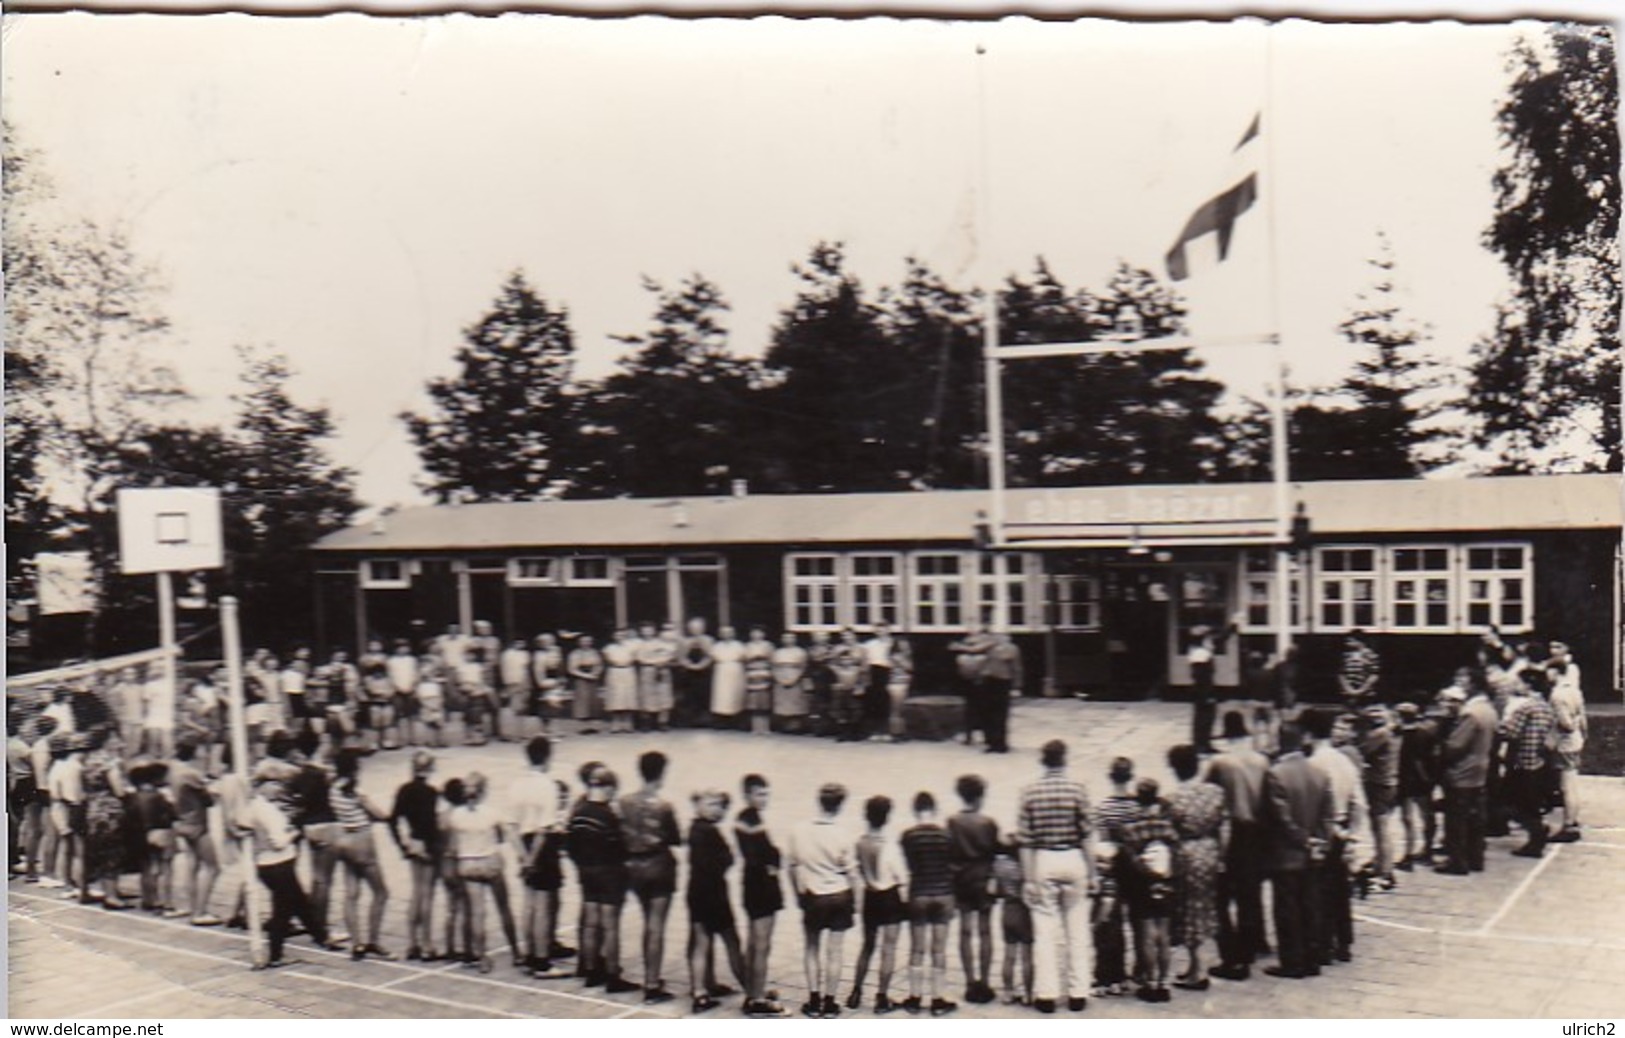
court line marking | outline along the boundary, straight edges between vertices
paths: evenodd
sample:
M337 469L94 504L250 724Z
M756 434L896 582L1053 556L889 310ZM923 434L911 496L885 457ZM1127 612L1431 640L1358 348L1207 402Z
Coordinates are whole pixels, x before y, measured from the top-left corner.
M106 939L168 953L236 965L242 964L240 959L187 949L61 923L40 924L49 927ZM515 1013L476 1004L404 991L388 991L390 995L461 1010L472 1010L517 1019L534 1019L534 1015ZM381 988L311 973L298 972L296 963L285 971L288 975L321 983L370 992L382 992Z
M192 993L195 989L182 985L169 983L161 989L142 995L124 998L82 1010L75 1010L74 1016L84 1017L106 1013L114 1009L120 1009L156 998L182 992ZM208 983L213 981L202 981Z
M481 975L472 975L464 978L469 982L580 1002L600 1007L623 1008L624 1003L577 993L515 983ZM462 964L456 963L433 969L413 967L402 964L372 960L371 966L405 971L402 980L436 975ZM142 915L122 914L124 919L155 925L167 929L173 929L178 924ZM301 954L307 952L347 961L348 953L318 948L300 947ZM241 941L251 941L250 935L217 928L209 928L214 936ZM185 954L198 955L218 961L239 961L171 946L152 945ZM75 904L55 905L59 909L77 909L100 912L105 910ZM43 900L32 894L12 891L12 896L28 900ZM66 928L99 935L106 932L73 927ZM132 938L120 938L146 944Z
M1552 852L1541 857L1536 866L1527 873L1490 919L1479 928L1479 935L1486 935L1507 915L1513 906L1548 866L1560 856L1563 849L1563 844L1553 848Z

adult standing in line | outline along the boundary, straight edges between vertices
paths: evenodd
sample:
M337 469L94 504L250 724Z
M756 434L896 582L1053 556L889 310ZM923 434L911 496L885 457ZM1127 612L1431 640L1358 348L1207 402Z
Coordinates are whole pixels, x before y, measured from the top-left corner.
M1266 864L1272 882L1278 963L1264 968L1266 974L1291 980L1321 973L1319 870L1324 864L1333 814L1332 784L1323 772L1311 765L1303 753L1303 736L1295 723L1284 724L1279 731L1280 757L1271 767L1265 779L1267 851Z
M816 736L827 737L836 734L832 718L833 689L835 678L830 664L834 649L829 631L821 629L813 632L808 646L809 716L810 731Z
M57 846L60 835L52 821L52 798L49 785L49 775L54 760L52 739L57 727L56 719L40 715L33 720L32 740L29 744L31 771L35 788L34 798L27 817L31 839L25 842L25 882L38 882L43 889L59 888L63 885L54 875Z
M841 1014L838 997L841 980L844 935L853 924L856 887L862 882L855 860L855 843L837 818L848 794L845 786L827 782L818 791L819 816L794 828L785 858L791 883L803 911L804 964L810 997L800 1011L809 1018L835 1018Z
M424 749L413 753L410 780L398 788L389 821L390 833L408 864L412 886L407 916L409 946L405 957L410 961L434 961L438 958L432 934L433 899L444 841L438 822L439 792L430 782L435 766L434 756Z
M951 643L948 648L954 655L959 685L965 705L965 732L962 739L967 746L973 744L976 733L985 727L985 681L987 657L996 643L980 619L973 619L968 622L965 636Z
M177 714L176 685L181 679L178 673L174 682L166 680L161 669L155 668L144 689L143 748L145 754L157 760L168 760L173 754Z
M609 731L612 734L633 732L633 718L637 709L637 684L635 647L627 630L616 630L602 652L605 669L604 708L609 717Z
M672 703L670 671L673 660L672 646L668 640L658 635L656 625L652 623L645 623L640 626L637 639L633 647L636 664L639 716L636 727L640 730L663 731L668 728Z
M49 739L51 762L47 771L48 817L50 828L56 837L42 866L46 875L40 885L44 888L67 888L61 896L65 899L76 897L84 880L85 796L83 781L84 759L89 746L88 735L58 732ZM56 723L56 718L47 716L44 720Z
M774 648L762 627L751 627L748 640L744 644L743 662L745 673L745 706L752 734L763 735L770 733L770 716L774 683L772 661Z
M1581 757L1588 735L1588 723L1581 685L1579 665L1573 660L1569 647L1565 643L1554 641L1551 645L1547 668L1552 687L1551 702L1558 735L1552 764L1558 769L1563 812L1563 826L1549 841L1559 843L1574 842L1580 840L1581 808L1579 775Z
M309 849L310 908L326 929L329 919L330 892L337 861L338 826L330 804L328 771L317 758L320 739L308 728L297 742L285 733L277 733L268 741L269 758L291 762L297 749L305 759L295 765L296 771L286 782L285 792L289 805L290 820L299 828Z
M536 638L532 654L528 697L516 697L515 714L524 713L536 719L542 734L551 735L553 731L553 720L562 716L562 706L565 695L565 679L566 657L558 642L558 637L552 632L541 632ZM517 736L521 739L527 737L529 726L523 726Z
M1008 728L1012 697L1021 693L1024 684L1023 661L1021 651L1007 632L1000 632L994 635L994 640L986 658L983 687L984 701L984 727L987 753L1001 754L1009 752Z
M124 801L133 788L125 772L118 737L103 728L75 734L73 746L82 752L79 776L81 807L70 827L77 836L81 854L80 899L83 904L90 901L90 884L99 883L104 894L103 905L110 910L124 907L118 888L119 877L137 863L135 834L130 831L131 820ZM146 838L143 830L138 836L143 859Z
M499 687L498 698L499 709L495 728L498 741L509 742L525 736L527 727L525 717L531 715L542 717L544 728L546 724L545 715L540 711L541 699L539 687L536 697L532 699L532 654L523 639L513 639L498 657L497 666ZM542 647L538 635L538 653Z
M524 890L523 918L524 970L535 979L560 979L571 975L569 971L556 969L552 960L557 953L567 951L556 940L562 872L563 828L558 785L549 772L553 746L546 735L533 736L524 748L528 771L511 785L509 794L510 818L520 862L520 875Z
M892 672L895 641L888 623L882 621L875 624L873 635L862 643L867 671L862 689L864 725L870 738L879 739L887 733L890 708L889 686Z
M806 688L809 659L807 650L799 645L796 634L786 630L781 637L781 644L772 652L771 661L773 683L772 716L781 730L793 734L801 734L808 713Z
M572 687L572 715L579 729L585 729L588 724L601 716L606 663L603 655L597 648L591 635L581 634L567 658L566 668Z
M735 636L734 627L725 625L719 631L719 638L711 645L712 679L710 706L712 726L718 728L730 728L735 726L736 720L745 707L746 687L744 658L745 646Z
M1345 640L1339 671L1337 676L1338 688L1346 707L1350 709L1357 709L1376 696L1381 673L1381 662L1377 652L1368 644L1366 632L1360 629L1350 631Z
M662 977L666 929L672 899L675 893L677 865L672 849L681 844L681 834L672 805L659 796L668 761L664 753L649 750L639 757L638 766L643 788L620 799L619 811L627 860L627 874L631 892L637 897L643 916L644 1003L665 1003L673 998Z
M388 657L385 653L383 642L375 639L368 642L366 651L357 662L361 685L361 700L357 705L358 726L363 734L364 744L367 749L395 749L390 736L392 725L393 686L388 674Z
M1216 709L1214 686L1217 654L1221 651L1220 640L1208 625L1198 624L1189 630L1186 655L1193 686L1192 743L1199 753L1212 753L1211 739Z
M1223 851L1224 866L1218 884L1218 940L1222 964L1210 971L1212 975L1235 981L1247 981L1257 957L1268 952L1262 909L1262 888L1265 867L1266 831L1265 781L1270 767L1270 759L1254 748L1243 714L1233 710L1224 714L1222 733L1226 745L1210 762L1206 780L1222 789L1229 828Z
M1176 886L1173 924L1175 941L1185 946L1189 953L1189 968L1174 980L1174 987L1205 992L1211 984L1201 958L1202 946L1216 935L1218 885L1224 859L1222 837L1228 819L1223 789L1198 779L1200 759L1194 746L1173 746L1167 759L1180 784L1168 797L1168 815L1179 837L1177 848Z
M714 640L707 632L706 620L701 617L692 617L687 621L674 674L677 684L676 692L679 724L696 727L704 725L708 719L711 688L710 672L713 665L711 654Z
M676 674L679 658L684 646L684 639L678 632L674 623L668 621L661 623L656 640L659 646L654 653L656 664L656 679L655 698L659 707L655 721L657 730L664 732L670 729L677 709L676 690Z
M1485 789L1498 722L1495 711L1483 689L1475 687L1470 698L1460 688L1452 686L1440 694L1455 721L1440 750L1445 790L1445 861L1435 868L1436 872L1451 875L1465 875L1472 871L1483 871L1486 834L1486 802Z
M763 816L770 802L770 787L763 775L752 773L742 779L742 791L746 805L735 818L734 834L742 865L742 900L748 923L746 951L747 970L746 997L743 1007L744 1014L753 1017L776 1017L786 1015L783 1006L767 996L767 972L776 917L784 904L781 875L782 856L766 826Z
M1041 749L1042 776L1020 792L1017 814L1017 832L1025 881L1025 898L1032 911L1034 927L1034 1007L1041 1013L1055 1013L1058 998L1066 998L1069 1011L1084 1011L1093 975L1089 896L1098 890L1091 809L1084 785L1066 777L1067 747L1061 740L1049 740Z
M1351 961L1354 936L1352 922L1352 886L1350 880L1350 858L1354 855L1357 830L1369 812L1358 753L1347 754L1336 744L1341 722L1331 711L1321 710L1308 714L1305 741L1309 763L1327 777L1332 793L1332 809L1325 856L1319 867L1318 884L1322 902L1318 965Z
M843 628L838 640L831 650L827 661L832 680L830 715L833 721L837 741L848 742L861 740L863 682L867 675L867 655L852 628Z
M386 749L409 744L416 747L419 743L415 724L417 713L417 691L420 675L419 662L406 640L398 640L386 662L386 670L390 683L393 707L389 726L385 729L384 744Z
M1557 742L1555 713L1546 697L1549 685L1546 671L1531 668L1524 675L1524 681L1529 690L1529 702L1514 715L1503 721L1500 732L1507 744L1507 790L1514 820L1526 832L1526 843L1512 852L1517 856L1536 858L1543 856L1548 834L1544 820L1545 807L1551 786L1548 762L1550 752Z

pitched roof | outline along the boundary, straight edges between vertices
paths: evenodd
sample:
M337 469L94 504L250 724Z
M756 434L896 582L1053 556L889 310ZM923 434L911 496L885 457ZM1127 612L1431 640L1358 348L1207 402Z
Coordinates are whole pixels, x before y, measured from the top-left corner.
M918 491L887 494L776 494L668 499L561 500L406 508L370 525L353 526L321 539L316 551L473 551L519 547L673 547L721 544L841 544L969 541L978 514L990 506L989 491ZM1607 473L1572 476L1501 476L1497 478L1293 483L1292 502L1303 502L1316 534L1572 530L1620 526L1620 479ZM1208 512L1255 529L1271 511L1271 485L1252 484L1192 484L1188 486L1074 487L1012 491L1007 506L1011 520L1082 521L1101 529Z
M970 541L977 514L990 506L990 493L982 489L883 493L820 494L666 499L631 498L424 506L401 510L375 523L351 527L322 539L315 550L335 552L396 552L538 548L680 547L731 544L836 544ZM1293 485L1292 501L1304 503L1316 536L1453 531L1526 531L1620 527L1622 514L1620 477L1603 474L1425 480L1313 482ZM1013 490L1008 503L1010 518L1064 519L1100 528L1211 513L1256 529L1273 508L1269 483Z

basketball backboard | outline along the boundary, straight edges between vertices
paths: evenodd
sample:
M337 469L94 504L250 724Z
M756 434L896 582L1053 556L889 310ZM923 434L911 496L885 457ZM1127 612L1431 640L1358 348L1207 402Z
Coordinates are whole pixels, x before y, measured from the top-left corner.
M221 568L223 564L223 541L220 492L214 488L149 488L145 489L121 489L117 496L120 538L121 571L127 574L191 571Z

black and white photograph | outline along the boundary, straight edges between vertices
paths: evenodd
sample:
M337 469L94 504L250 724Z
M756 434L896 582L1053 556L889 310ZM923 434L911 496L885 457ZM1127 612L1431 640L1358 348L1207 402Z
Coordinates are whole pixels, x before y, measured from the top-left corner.
M1621 471L1620 82L1616 23L1570 11L1515 20L1057 11L122 13L58 9L2 17L7 827L6 1015L45 1034L188 1035L187 1020L427 1027L490 1021L940 1020L1134 1026L1177 1020L1500 1022L1598 1038L1625 1015L1625 568Z

